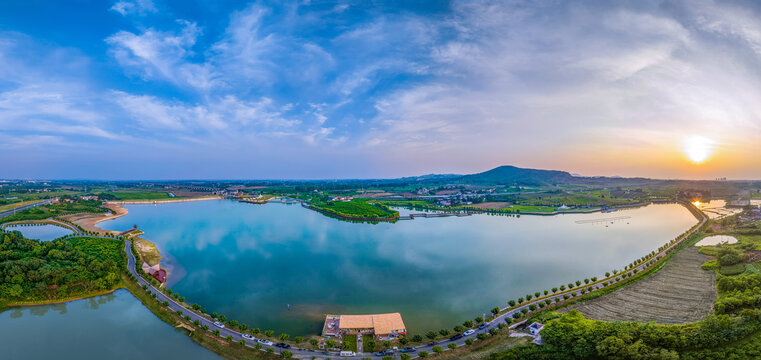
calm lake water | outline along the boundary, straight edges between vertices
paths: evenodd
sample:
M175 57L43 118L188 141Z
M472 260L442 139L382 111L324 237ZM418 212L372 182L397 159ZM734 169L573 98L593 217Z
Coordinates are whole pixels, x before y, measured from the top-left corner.
M74 233L72 231L63 227L47 224L39 225L33 224L35 225L12 225L5 228L6 231L20 231L27 239L36 239L44 241L50 241L63 236Z
M216 355L195 343L180 331L173 328L155 316L126 290L118 290L112 294L59 304L36 306L15 307L0 314L0 344L2 348L2 359L122 359L126 360L143 359L220 359Z
M514 217L482 215L408 220L395 223L363 224L339 221L295 205L276 204L254 205L225 200L213 200L170 204L127 206L129 215L100 224L104 228L125 229L137 224L165 255L164 264L170 267L170 287L192 302L252 326L298 335L319 333L325 314L351 314L400 312L410 332L416 333L453 326L524 295L618 269L669 241L696 223L696 219L680 205L665 204L609 213ZM577 221L625 216L623 220L583 223Z

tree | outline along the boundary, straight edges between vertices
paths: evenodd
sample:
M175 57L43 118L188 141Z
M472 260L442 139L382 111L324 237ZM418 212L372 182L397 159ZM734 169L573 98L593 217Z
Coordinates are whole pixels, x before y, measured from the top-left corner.
M534 304L530 304L529 306L529 310L532 311L536 310L537 306Z
M499 307L495 307L491 309L491 313L495 316L500 312L500 308Z
M485 340L488 336L484 333L478 333L476 337L480 340Z
M232 335L228 335L226 338L226 340L231 341L233 340L233 336Z
M576 286L580 286L581 283L582 282L578 280L575 282Z
M510 300L509 302L508 300L508 304L511 308L512 307L516 305L516 301L514 300Z
M422 341L423 339L421 335L417 334L413 336L412 337L412 341L417 343Z
M238 321L236 320L231 320L227 323L231 326L234 327L238 327Z
M587 284L591 281L590 280L589 278L585 278L584 281L585 284Z
M293 357L293 353L291 351L287 350L283 350L280 354L280 357L288 359Z
M425 336L429 339L432 340L436 338L437 336L435 332L431 331L428 331Z
M256 335L260 333L262 331L258 328L254 328L249 331L254 335Z
M201 326L202 329L206 331L209 329L208 325L205 325L205 324Z
M429 354L429 352L427 351L420 351L418 354L419 357L424 358L428 356Z
M594 282L598 281L597 280L597 277L591 277L591 281Z
M238 344L242 346L245 346L246 342L246 340L242 339L239 342L238 340Z
M468 338L465 340L465 344L470 345L472 345L474 343L474 339L472 338Z
M453 350L457 348L458 345L456 343L452 342L447 345L448 348Z
M521 317L521 313L519 312L514 312L512 315L513 318L516 319L520 318Z
M534 297L536 297L536 298L540 297L541 293L538 291L534 293Z
M554 287L551 289L553 293L557 292L558 290L558 288L556 287Z
M336 341L333 339L327 339L325 342L326 346L329 348L335 348L336 344Z
M318 343L319 344L318 340L314 339L310 339L309 343L314 347L317 347Z
M280 334L278 338L282 341L287 341L290 337L290 335L285 333L281 333L283 334Z
M519 303L517 304L523 303L524 299L523 297L520 297L517 302Z
M294 339L293 339L296 344L299 344L303 342L304 340L304 338L300 336L296 336L298 337L294 337Z
M564 285L562 285L559 287L560 291L564 291L566 288L566 286Z
M219 315L219 319L221 322L225 322L227 320L225 315Z
M243 331L246 331L248 329L248 325L244 323L243 323L239 325L239 329Z
M266 337L270 337L274 336L274 331L272 330L267 330L264 332L264 336Z
M411 359L411 355L405 353L401 353L403 354L400 354L400 360L409 360Z
M257 344L254 344L254 348L257 350L261 350L263 346L259 343L255 343Z
M526 298L527 301L531 300L533 296L531 294L527 294L525 298Z
M446 329L443 329L439 330L439 332L442 336L446 336L450 334L450 330Z
M453 330L456 332L460 332L464 331L464 328L460 325L458 325L453 328ZM400 339L401 341L401 338Z
M606 279L608 277L610 277L610 272L606 272L605 275Z
M496 328L491 328L490 330L489 328L489 332L491 335L495 335L500 331Z
M213 312L210 314L211 318L216 319L218 316L219 315L215 312Z
M444 351L442 347L438 345L434 346L433 346L432 350L433 352L438 354L439 353L443 352Z
M220 331L219 329L215 329L211 332L216 336L219 336L220 335Z
M483 317L479 316L478 316L474 319L476 323L482 323L484 321Z
M467 320L463 322L463 326L466 328L472 328L474 325L473 321L469 320Z

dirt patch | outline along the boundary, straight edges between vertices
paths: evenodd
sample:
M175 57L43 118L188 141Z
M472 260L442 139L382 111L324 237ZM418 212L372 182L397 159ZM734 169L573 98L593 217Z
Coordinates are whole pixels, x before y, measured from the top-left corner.
M116 204L108 204L103 207L105 207L112 211L110 215L83 213L64 216L60 218L70 221L80 226L87 231L92 231L103 234L104 233L118 234L121 232L119 231L103 229L95 225L103 221L117 218L125 215L128 213L127 209Z
M133 240L136 249L140 255L143 261L147 263L148 265L153 266L160 263L161 256L156 246L152 243L144 239L137 237L136 236Z
M628 321L643 322L654 321L660 324L682 324L697 321L712 313L712 307L717 297L715 286L715 276L713 272L701 269L701 265L710 258L698 252L697 248L689 247L676 254L660 271L642 280L599 298L565 308L559 311L566 312L574 308L590 319L610 321Z
M470 206L478 208L492 210L496 210L504 208L509 206L513 204L509 202L484 202L482 203L474 204L470 205Z

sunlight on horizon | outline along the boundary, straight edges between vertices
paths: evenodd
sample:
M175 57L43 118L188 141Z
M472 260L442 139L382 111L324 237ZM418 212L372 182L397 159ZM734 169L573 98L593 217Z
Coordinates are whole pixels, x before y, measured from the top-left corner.
M716 142L709 138L699 135L690 135L683 138L682 145L682 149L684 153L691 162L695 164L701 164L708 160L708 158L714 153Z

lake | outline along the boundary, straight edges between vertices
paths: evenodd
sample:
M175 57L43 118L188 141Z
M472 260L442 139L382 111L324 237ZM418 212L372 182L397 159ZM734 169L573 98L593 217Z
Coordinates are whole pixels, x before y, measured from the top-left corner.
M274 203L255 205L225 199L155 205L130 205L128 215L102 223L100 227L123 230L137 224L145 233L144 237L154 242L165 257L162 263L169 267L169 286L193 303L199 303L210 312L216 312L254 327L299 335L319 333L325 314L362 314L400 312L409 331L414 334L456 325L524 295L618 269L664 244L698 222L689 211L677 204L661 204L609 213L509 217L484 215L407 220L394 223L365 224L340 221L296 205ZM626 218L617 220L593 221L611 218Z
M24 225L10 225L5 227L5 231L18 231L22 233L25 238L32 239L36 239L44 241L50 241L63 236L74 233L72 231L66 228L59 226L48 224L26 224Z
M0 314L0 336L2 347L2 358L7 359L113 359L133 360L138 359L220 359L216 355L195 343L185 334L160 320L127 291L122 289L111 294L59 304L35 306L14 307Z

